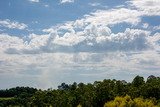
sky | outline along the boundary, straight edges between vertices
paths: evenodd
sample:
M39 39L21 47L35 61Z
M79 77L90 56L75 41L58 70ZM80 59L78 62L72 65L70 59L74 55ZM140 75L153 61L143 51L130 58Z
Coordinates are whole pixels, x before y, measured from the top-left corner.
M130 82L137 74L146 78L150 75L160 76L160 0L0 0L0 89L4 89L19 86L27 86L44 89L51 88L55 88L63 82L70 84L70 83L77 82L91 83L105 79L110 79L125 80Z

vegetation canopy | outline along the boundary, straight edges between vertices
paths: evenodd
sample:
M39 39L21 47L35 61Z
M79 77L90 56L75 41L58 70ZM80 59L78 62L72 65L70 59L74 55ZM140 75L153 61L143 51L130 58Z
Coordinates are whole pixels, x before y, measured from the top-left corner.
M69 84L63 83L62 84L58 86L58 89L54 89L42 90L34 88L26 87L19 87L2 90L0 90L0 107L10 107L14 106L19 107L160 107L160 78L152 75L148 77L146 81L144 81L144 78L140 76L136 76L131 83L129 83L124 80L115 80L105 79L102 81L95 81L93 84L89 83L87 84L81 83L77 84L75 81L73 84Z

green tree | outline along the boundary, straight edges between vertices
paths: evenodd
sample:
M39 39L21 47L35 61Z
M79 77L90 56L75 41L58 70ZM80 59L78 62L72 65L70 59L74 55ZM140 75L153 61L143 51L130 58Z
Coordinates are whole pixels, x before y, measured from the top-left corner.
M137 76L133 79L132 84L134 87L139 87L143 85L144 84L145 84L144 78L140 76Z

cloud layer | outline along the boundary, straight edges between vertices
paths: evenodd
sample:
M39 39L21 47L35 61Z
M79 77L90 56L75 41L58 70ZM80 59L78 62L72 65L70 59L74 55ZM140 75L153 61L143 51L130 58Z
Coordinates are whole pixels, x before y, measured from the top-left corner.
M134 29L130 29L128 28L123 32L115 34L111 32L111 30L107 27L100 27L102 26L97 27L93 25L92 25L85 27L84 31L76 32L68 32L61 36L56 33L52 33L48 35L39 35L31 34L29 37L21 39L17 37L13 37L8 35L1 35L0 37L1 41L4 41L0 44L3 44L1 48L5 47L6 51L5 52L9 54L32 54L43 53L68 52L94 52L123 51L140 51L154 49L155 44L158 40L154 41L154 40L150 38L159 38L160 35L154 36L150 36L150 32L142 30Z
M14 86L16 84L20 85L24 85L32 84L33 87L48 88L51 86L55 87L62 82L72 82L76 80L79 82L88 82L96 80L100 80L106 78L128 78L125 80L130 80L131 77L137 75L137 74L147 76L151 74L159 75L160 66L160 40L159 25L155 26L150 26L150 24L142 21L142 17L155 16L160 16L159 0L133 0L131 1L126 1L127 6L123 6L115 7L110 9L96 10L76 20L70 21L65 22L42 30L41 34L37 34L33 33L26 36L16 36L8 34L0 34L0 78L3 78L0 84L4 85L3 87L10 87L3 84L3 82L7 79L3 77L14 77L14 79L9 82L16 81L15 84L10 84ZM29 26L23 23L7 20L0 20L0 27L5 27L11 29L25 29ZM124 29L115 33L113 29L117 25L119 30L121 27L124 27ZM69 3L74 2L74 0L61 0L60 3ZM39 2L39 0L30 0L33 2ZM28 82L19 82L19 80L24 80ZM93 4L94 7L99 4ZM126 23L127 27L124 26Z
M11 29L18 29L22 30L27 28L28 26L26 24L17 22L15 21L11 21L8 19L4 19L6 20L0 20L0 25L1 27L5 27Z

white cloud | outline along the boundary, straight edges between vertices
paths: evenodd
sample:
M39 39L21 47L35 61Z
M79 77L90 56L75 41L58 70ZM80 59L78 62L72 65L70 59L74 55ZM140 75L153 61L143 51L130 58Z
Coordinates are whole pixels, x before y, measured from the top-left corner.
M115 75L119 76L119 73L128 74L130 78L133 75L159 74L160 55L156 52L160 47L157 47L159 42L159 33L157 33L153 36L149 36L150 32L145 31L136 29L127 29L123 32L115 34L113 34L109 28L105 26L88 25L83 32L74 34L71 32L63 37L59 37L57 33L52 33L48 35L40 35L32 34L28 37L22 39L18 37L12 36L5 34L0 34L0 77L4 77L6 74L6 77L11 76L16 82L21 78L25 79L23 85L28 85L40 88L49 88L51 85L54 88L62 82L65 81L69 81L72 82L76 80L73 77L79 78L83 79L78 81L83 81L89 76L91 80L106 78L107 74L109 78L116 78ZM69 46L73 49L71 53L65 52ZM96 50L94 52L90 52L91 48ZM28 78L33 81L28 84ZM102 49L106 51L100 52L99 53L99 49ZM94 44L89 46L88 42ZM86 53L82 51L86 48ZM61 52L57 51L61 48ZM72 78L67 80L67 77ZM80 50L77 52L76 48ZM155 48L149 48L153 46ZM128 51L122 51L126 49ZM36 82L36 86L33 82ZM97 46L101 43L102 45ZM59 45L56 43L61 43ZM114 49L115 51L110 51ZM93 31L96 30L96 32ZM32 71L32 73L29 72Z
M155 50L160 52L160 33L156 33L151 37L148 39L153 43Z
M18 29L22 30L27 28L28 26L26 24L17 22L15 21L11 21L8 19L4 19L6 20L0 20L0 26L5 27L11 29Z
M150 32L136 29L128 29L124 32L119 33L115 34L111 32L111 31L108 27L102 26L88 25L83 31L75 32L73 29L73 32L68 32L63 34L65 35L61 36L57 34L59 33L52 33L48 35L36 35L34 34L30 35L28 39L23 39L28 41L21 41L22 44L15 45L11 43L17 43L15 42L4 43L4 45L10 45L10 47L5 46L7 50L5 52L9 54L13 53L34 54L41 53L45 53L64 52L98 52L117 51L139 51L146 50L154 48L152 42L148 39L150 36ZM24 48L16 47L18 45L23 47ZM12 41L12 37L7 37L6 35L6 37L11 39Z
M159 26L155 26L154 25L153 30L160 30L160 25Z
M114 35L113 33L111 36L111 32L110 28L108 28L109 25L113 25L121 23L129 23L133 25L137 25L141 20L139 16L140 16L140 13L138 11L134 10L126 9L127 8L122 8L120 9L103 10L99 10L95 12L94 12L89 15L84 16L84 18L73 21L67 22L61 25L54 26L53 28L45 29L43 31L48 33L57 32L56 36L55 36L56 38L52 44L56 44L64 46L68 46L82 45L78 47L89 49L87 48L93 48L92 46L98 45L99 46L95 48L102 47L102 43L100 42L112 43L112 42L114 43L112 35ZM79 49L82 50L84 49Z
M139 25L141 22L142 15L143 16L149 15L147 16L154 15L159 15L159 7L160 1L158 0L140 0L142 1L137 0L133 0L131 1L127 1L128 5L128 7L121 7L113 9L110 9L98 10L87 15L84 15L84 17L80 19L74 21L70 21L63 24L64 25L59 25L52 27L54 28L45 29L42 31L49 32L54 32L56 28L61 29L73 30L78 29L84 30L86 26L90 25L91 24L103 26L113 26L117 24L119 24L126 23L131 25L132 26L139 26ZM144 23L142 27L141 25L142 28L147 28L149 27L148 23ZM129 7L132 6L131 8ZM150 4L152 5L149 5Z
M54 35L54 38L50 44L50 47L48 48L54 47L56 46L56 48L51 48L55 51L54 49L58 50L60 47L63 48L59 50L61 50L84 51L126 51L133 50L131 51L139 50L143 50L153 48L152 44L150 44L148 37L150 36L150 32L148 31L136 29L126 29L126 31L119 33L116 34L112 33L110 28L104 25L90 24L85 24L85 21L83 20L77 20L77 21L64 24L65 25L58 26L58 28L51 28L44 31L55 32L55 31L58 33L50 33ZM78 31L76 30L77 28L77 26L81 26ZM60 46L58 46L58 48L56 45L62 45Z
M113 9L110 9L98 10L87 15L84 15L84 17L80 19L73 21L67 22L62 25L58 25L58 27L68 27L65 29L73 29L78 28L83 29L90 24L100 25L107 26L108 26L125 23L129 24L133 26L138 26L138 25L141 21L142 16L160 15L160 7L159 9L160 1L158 0L134 0L130 1L125 1L128 3L128 7L121 7ZM45 29L44 31L50 32L54 31L55 27L53 28ZM147 28L149 25L146 23L144 23L142 27L145 28Z
M22 49L24 48L24 44L23 43L24 41L18 37L14 36L11 36L7 34L0 34L0 50L3 51L7 49L7 48L11 48Z
M78 35L80 36L76 36L76 34L72 33L65 33L63 37L59 37L57 36L53 42L58 45L69 46L73 46L83 41L84 41L85 37L83 36Z
M73 3L75 1L73 0L60 0L60 3L63 3L61 4L66 3Z
M130 0L132 1L127 1L130 5L131 6L137 9L139 9L137 10L141 12L141 14L150 16L153 15L160 15L160 6L159 8L160 4L160 1L158 0Z
M101 80L105 78L112 78L112 76L117 79L117 77L122 78L122 77L126 79L126 80L130 80L132 79L127 79L127 77L131 78L134 75L144 75L144 76L152 74L159 74L160 55L153 51L145 51L140 53L128 52L118 52L92 53L88 52L70 53L51 53L33 54L35 55L29 54L18 54L9 55L11 54L0 53L0 73L0 77L12 77L8 80L11 84L12 83L11 79L14 79L14 81L19 81L19 79L23 78L23 86L26 85L32 86L40 88L46 88L44 89L51 87L56 88L60 83L64 81L68 83L68 81L85 82L86 82L85 79L87 79L89 83L89 81L93 79L94 80ZM129 75L124 77L123 76L127 74ZM80 77L80 80L75 79ZM10 84L6 85L10 87ZM119 75L120 73L124 75ZM18 85L20 84L16 84L14 85ZM89 79L87 78L90 77ZM36 81L36 86L35 84Z
M64 81L74 81L80 78L82 82L85 80L96 80L104 78L111 78L124 77L118 74L122 73L127 76L123 78L130 78L131 76L140 74L143 75L155 74L159 75L160 55L160 34L158 33L153 34L149 31L138 29L134 29L128 28L124 31L116 33L113 33L109 26L124 23L130 24L132 26L138 26L141 21L141 17L144 15L159 15L159 8L157 4L159 4L159 0L140 0L131 0L129 5L132 5L132 8L119 7L119 9L98 10L87 15L80 19L74 21L70 21L63 24L52 27L48 29L42 30L48 34L42 35L31 34L27 37L21 38L15 36L11 36L7 34L0 34L0 73L11 77L14 76L14 78L22 78L27 80L28 76L32 80L37 84L36 88L37 87L44 88L48 88L52 85L55 87L59 84ZM16 23L9 20L1 20L0 25L10 28L19 28L14 26L22 25L20 23ZM145 22L141 27L146 29L150 26ZM61 0L61 3L73 2L75 1L69 0ZM153 29L159 29L158 26ZM0 77L4 77L1 74ZM22 85L24 85L28 82L26 82ZM27 26L23 28L24 30ZM155 5L155 9L153 5Z
M82 19L80 19L73 21L67 22L61 25L54 26L53 28L45 29L43 31L48 33L57 32L54 38L50 44L50 46L52 46L57 47L50 50L52 50L56 49L57 51L60 47L64 47L63 48L59 50L71 50L78 51L76 50L83 51L96 51L101 50L99 51L105 50L114 51L118 50L119 51L127 51L131 50L134 51L149 49L154 47L152 43L150 43L149 37L151 32L138 29L126 29L126 31L120 33L114 34L113 34L108 26L125 23L129 24L132 26L138 26L141 21L142 16L147 15L151 15L149 14L145 14L150 10L146 10L144 9L148 6L149 9L155 11L151 14L157 15L158 10L159 8L156 10L153 9L152 6L148 5L148 2L151 2L152 5L159 6L156 4L160 3L156 0L152 1L148 0L147 1L143 0L142 1L134 0L132 1L126 1L130 4L128 6L132 5L132 8L126 8L122 7L117 9L99 10L96 11L84 16ZM147 23L142 23L144 24L140 27L147 29L150 25ZM59 46L56 45L61 45Z
M49 5L44 5L45 7L49 7Z
M102 5L99 3L94 2L96 3L89 3L89 5L94 7Z
M46 33L50 33L55 32L56 27L55 29L55 27L51 27L51 28L41 30Z
M28 1L38 3L40 1L38 0L30 0Z
M149 25L148 23L143 23L143 26L142 27L146 29L147 27L148 29Z
M132 10L124 8L120 8L120 9L102 10L99 10L95 12L91 13L91 15L87 16L86 15L85 22L91 23L100 24L112 25L125 22L126 23L132 24L133 25L137 25L141 20L139 16L140 16L140 13L136 10Z
M49 37L47 36L49 35L42 35L30 34L27 41L28 46L30 46L30 48L39 48L41 46L45 45Z
M85 28L90 25L101 26L109 26L118 24L125 23L132 25L138 25L139 22L141 22L141 12L140 14L137 10L133 10L125 8L119 8L121 9L116 9L102 10L98 10L95 12L90 13L89 15L85 15L82 19L74 20L76 21L71 21L64 23L65 24L55 26L48 29L44 29L43 31L48 33L53 32L56 30L65 30L69 31L74 30L76 32L77 32L76 29L78 29L84 31Z

